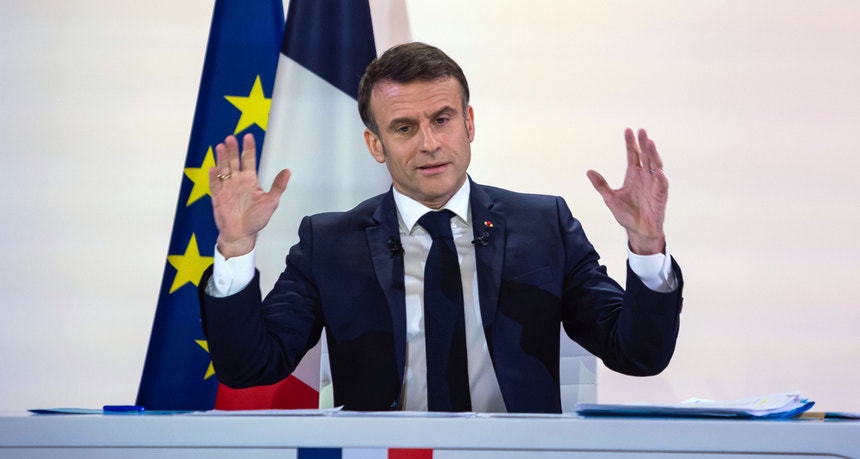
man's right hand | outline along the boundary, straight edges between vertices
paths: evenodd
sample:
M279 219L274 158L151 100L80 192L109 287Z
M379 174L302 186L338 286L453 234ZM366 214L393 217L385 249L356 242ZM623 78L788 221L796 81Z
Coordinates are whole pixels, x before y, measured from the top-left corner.
M252 134L246 134L243 139L243 147L240 156L238 142L235 136L228 136L225 141L216 146L216 166L209 170L209 181L215 222L219 231L217 249L226 258L240 256L248 253L254 248L258 232L266 226L277 207L281 196L287 186L290 176L290 171L286 169L279 172L274 181L269 192L265 192L259 185L256 169L256 156L255 141Z

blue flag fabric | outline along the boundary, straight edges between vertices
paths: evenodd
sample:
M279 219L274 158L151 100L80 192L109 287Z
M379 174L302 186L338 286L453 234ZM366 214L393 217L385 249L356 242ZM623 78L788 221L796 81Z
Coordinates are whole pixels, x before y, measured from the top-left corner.
M226 135L252 133L257 140L258 163L267 123L284 23L283 0L254 1L232 0L216 0L195 113L167 258L148 349L136 402L150 410L208 410L214 407L217 385L200 322L197 285L203 272L211 263L217 236L209 191L208 170L215 165L214 148Z
M370 7L367 1L319 0L296 0L290 2L287 22L281 52L288 57L355 99L357 99L358 84L367 65L376 57L376 53Z

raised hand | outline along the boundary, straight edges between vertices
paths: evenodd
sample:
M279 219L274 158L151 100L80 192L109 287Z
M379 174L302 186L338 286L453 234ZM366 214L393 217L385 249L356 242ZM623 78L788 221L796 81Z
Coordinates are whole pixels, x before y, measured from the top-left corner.
M216 146L216 166L209 170L209 179L215 223L219 231L217 244L219 252L227 258L248 254L255 245L258 232L264 228L277 208L282 194L285 190L290 177L290 171L285 169L276 176L269 192L265 192L259 185L256 169L255 141L252 134L246 134L243 139L243 147L240 155L238 141L235 136L228 136L224 142Z
M595 171L589 170L586 175L603 198L616 220L626 229L631 250L635 253L645 255L663 252L665 245L665 236L663 228L668 192L668 181L663 171L663 164L653 141L649 139L645 130L638 130L638 140L631 129L626 129L625 134L627 153L627 169L622 187L614 190L610 188L603 176Z

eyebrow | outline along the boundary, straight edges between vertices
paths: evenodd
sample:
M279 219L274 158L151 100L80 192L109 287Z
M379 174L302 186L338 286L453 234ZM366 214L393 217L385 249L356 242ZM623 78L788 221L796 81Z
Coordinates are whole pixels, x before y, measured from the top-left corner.
M434 119L444 114L449 114L453 115L458 113L456 109L453 107L449 106L445 106L435 112L431 115L431 119Z

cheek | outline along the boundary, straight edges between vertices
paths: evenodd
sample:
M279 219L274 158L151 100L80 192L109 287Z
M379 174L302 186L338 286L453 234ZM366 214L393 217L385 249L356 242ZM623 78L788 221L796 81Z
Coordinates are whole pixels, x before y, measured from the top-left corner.
M398 144L392 149L386 150L386 160L394 164L398 169L408 169L416 155L408 144Z

